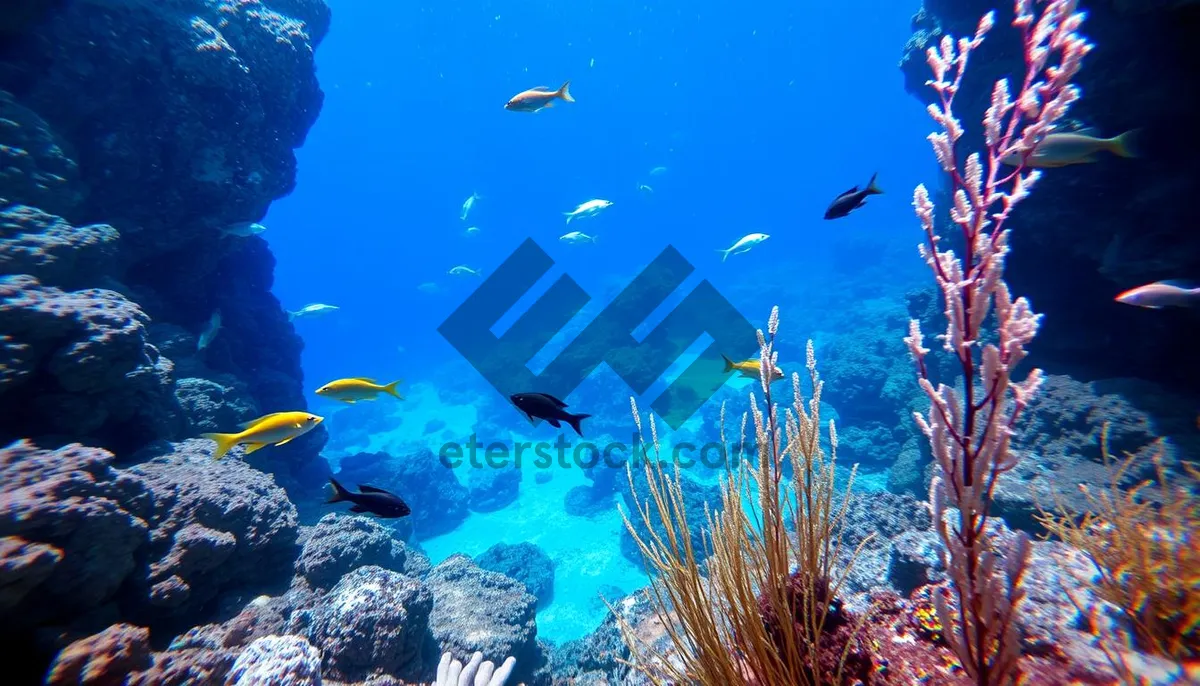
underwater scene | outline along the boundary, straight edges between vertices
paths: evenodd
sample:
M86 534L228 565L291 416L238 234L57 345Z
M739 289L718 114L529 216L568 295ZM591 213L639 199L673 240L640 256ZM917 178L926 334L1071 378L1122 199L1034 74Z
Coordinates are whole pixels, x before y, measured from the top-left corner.
M778 686L1200 685L1200 128L1200 3L1193 0L874 0L822 2L463 0L4 0L0 9L0 620L5 686L631 685Z

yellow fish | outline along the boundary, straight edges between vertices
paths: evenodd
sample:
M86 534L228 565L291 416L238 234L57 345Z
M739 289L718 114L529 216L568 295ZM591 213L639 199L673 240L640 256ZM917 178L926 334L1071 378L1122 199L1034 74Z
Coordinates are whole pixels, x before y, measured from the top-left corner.
M726 373L737 370L742 377L757 379L761 378L760 360L752 359L739 362L735 362L731 360L726 356L722 355L725 365L724 370ZM777 381L785 378L783 373L780 369L774 368L772 381Z
M405 398L395 389L399 384L403 383L403 379L384 385L377 384L374 379L362 377L346 378L333 381L323 386L316 391L317 395L352 404L360 400L375 400L379 392L387 393L401 400Z
M236 433L205 433L200 437L215 441L217 445L213 456L214 460L221 459L233 446L247 443L246 455L268 445L283 445L315 428L324 418L307 412L289 411L269 414L239 425L242 430Z

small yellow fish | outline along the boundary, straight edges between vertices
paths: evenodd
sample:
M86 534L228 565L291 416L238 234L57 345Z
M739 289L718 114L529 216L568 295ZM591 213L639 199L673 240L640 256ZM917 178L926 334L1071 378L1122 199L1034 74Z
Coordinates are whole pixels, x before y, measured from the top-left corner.
M362 377L346 378L333 381L323 386L316 391L316 395L349 403L353 403L360 400L375 400L379 392L387 393L401 400L405 399L395 388L404 381L401 379L385 385L378 385L374 379Z
M1138 134L1137 130L1129 131L1113 138L1102 138L1094 136L1095 131L1090 129L1075 132L1053 133L1046 136L1026 159L1025 166L1035 168L1053 168L1098 161L1097 152L1104 151L1125 158L1137 157L1133 147L1134 137ZM1015 166L1021 162L1021 154L1013 151L1001 160L1004 164Z
M246 454L250 454L267 445L281 446L313 429L323 421L323 417L300 411L287 411L268 414L239 425L242 430L236 433L205 433L200 437L215 441L217 445L213 455L214 460L220 459L234 446L247 443Z
M757 379L761 378L760 360L752 359L739 362L735 362L731 360L726 356L722 355L725 364L724 371L726 372L737 371L742 377ZM772 381L777 381L785 378L783 373L780 369L776 368L774 370Z

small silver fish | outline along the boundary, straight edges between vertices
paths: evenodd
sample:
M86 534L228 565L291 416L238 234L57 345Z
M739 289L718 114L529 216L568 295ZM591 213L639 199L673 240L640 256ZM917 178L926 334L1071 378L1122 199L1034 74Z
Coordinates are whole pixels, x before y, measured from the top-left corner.
M722 262L726 261L731 254L735 255L747 252L754 246L770 238L769 234L761 233L751 233L739 239L728 249L718 249L717 251L723 254Z
M462 206L460 214L460 219L466 221L473 208L478 200L482 199L482 196L475 192L473 192L471 196L465 200Z
M1115 301L1126 304L1152 309L1160 309L1166 307L1185 307L1200 306L1200 287L1190 287L1168 281L1160 281L1131 289L1124 292L1115 297Z
M240 222L221 227L221 232L225 235L236 237L244 238L259 234L265 231L266 227L260 223L254 222Z
M460 265L452 268L446 273L456 276L479 276L483 273L480 271L464 265Z
M596 243L596 238L585 233L577 231L572 231L560 237L561 241L572 244L585 243L585 242Z
M288 311L288 320L292 321L298 318L314 316L314 315L327 314L340 308L336 306L319 303L313 303L305 306L297 311Z
M198 338L197 347L198 352L208 347L219 332L221 328L221 314L219 310L215 310L211 316L208 324Z
M564 213L566 217L566 223L569 224L573 219L591 217L613 205L612 201L601 199L593 199L580 204L573 211Z

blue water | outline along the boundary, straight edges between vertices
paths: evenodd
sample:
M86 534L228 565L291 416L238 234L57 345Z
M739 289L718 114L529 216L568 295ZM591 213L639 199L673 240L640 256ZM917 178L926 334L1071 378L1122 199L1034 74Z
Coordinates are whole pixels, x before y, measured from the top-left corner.
M914 249L921 237L909 204L913 186L936 178L926 136L933 126L918 101L905 92L897 61L910 32L910 5L886 0L839 3L663 1L398 3L381 0L332 0L334 27L316 55L326 104L299 156L299 183L294 194L272 205L265 235L277 260L275 292L288 310L316 301L340 306L339 312L298 322L308 389L339 377L405 378L408 400L388 408L410 428L380 433L355 449L404 453L425 440L411 428L439 418L457 436L473 432L481 406L494 414L485 420L518 435L554 436L545 424L534 429L463 362L435 329L481 281L446 274L458 264L490 272L528 236L552 254L557 266L543 283L567 272L601 304L669 244L675 247L707 278L758 327L777 303L787 324L786 356L802 359L804 339L856 324L832 319L872 298L895 301L924 268ZM586 521L561 514L562 495L583 480L577 469L540 486L526 473L519 501L497 513L475 514L452 534L421 542L435 562L454 551L476 555L497 541L538 543L559 564L555 601L539 613L539 636L553 640L573 639L595 628L604 615L593 599L605 583L632 592L645 577L617 551L618 514ZM568 78L575 100L535 114L507 112L502 105L518 91L541 85L556 88ZM885 193L841 221L823 221L824 209L836 195L876 173ZM769 233L769 241L723 264L717 251L752 231ZM597 217L565 226L563 213L594 197L616 203ZM487 403L454 405L439 398L439 388L450 383L476 391ZM571 229L597 236L597 244L567 245L557 239ZM482 196L466 222L459 219L462 202L475 191ZM312 396L313 407L330 409L328 402Z

